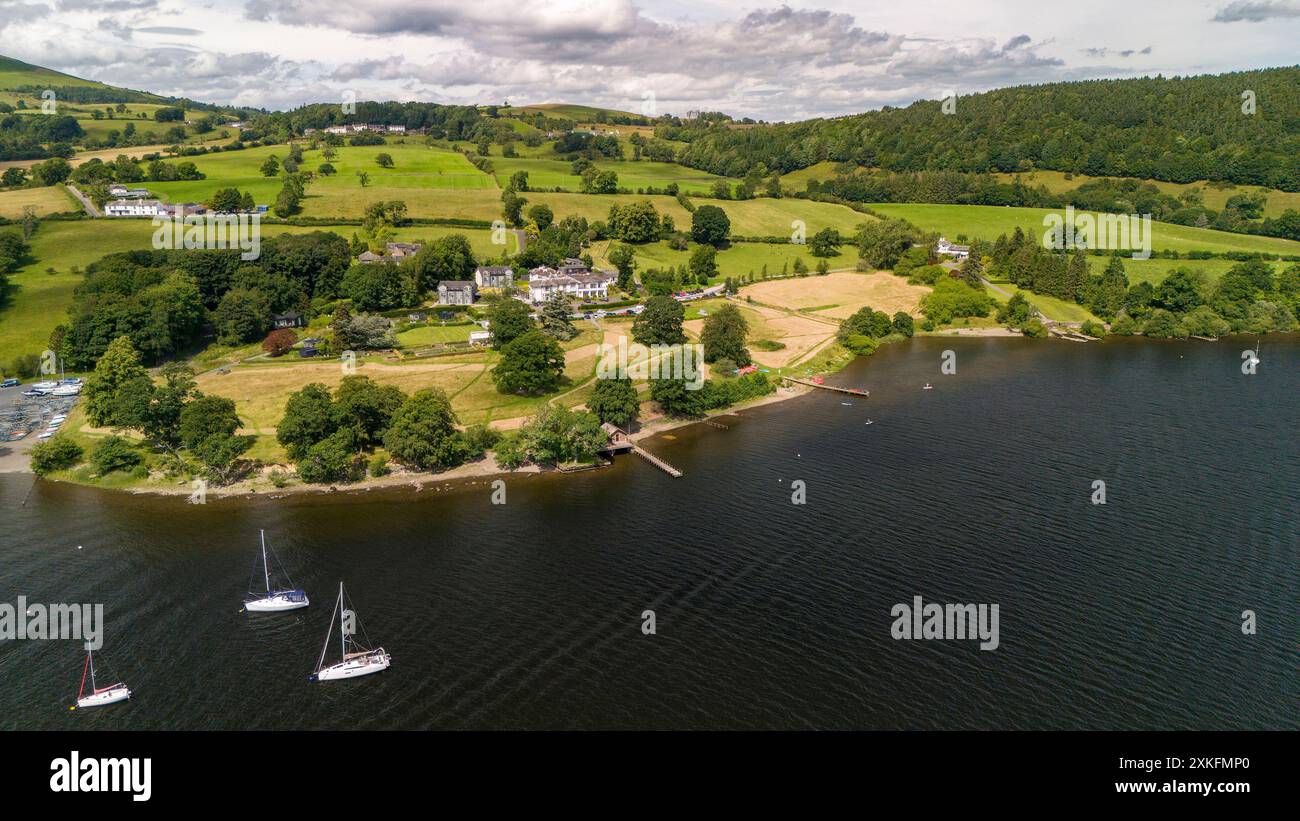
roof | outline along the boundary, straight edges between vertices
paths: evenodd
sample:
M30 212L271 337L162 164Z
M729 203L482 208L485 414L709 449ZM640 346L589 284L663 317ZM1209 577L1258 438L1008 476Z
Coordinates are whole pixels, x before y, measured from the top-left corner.
M438 289L455 290L474 290L475 284L471 281L440 281L438 285Z
M495 275L509 274L513 274L513 269L507 266L480 266L476 268L476 273L483 273Z

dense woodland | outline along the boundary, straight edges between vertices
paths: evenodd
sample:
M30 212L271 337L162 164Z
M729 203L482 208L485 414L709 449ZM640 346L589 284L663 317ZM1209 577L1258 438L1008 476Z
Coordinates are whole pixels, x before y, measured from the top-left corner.
M901 172L944 170L981 173L1025 171L1040 168L1102 176L1136 177L1185 183L1203 179L1262 185L1289 191L1300 190L1300 66L1209 76L1085 81L1003 89L957 98L953 114L945 114L937 100L845 117L739 129L719 125L696 135L678 159L682 164L731 177L741 177L758 164L786 173L827 160ZM1254 114L1243 113L1245 90L1254 93Z

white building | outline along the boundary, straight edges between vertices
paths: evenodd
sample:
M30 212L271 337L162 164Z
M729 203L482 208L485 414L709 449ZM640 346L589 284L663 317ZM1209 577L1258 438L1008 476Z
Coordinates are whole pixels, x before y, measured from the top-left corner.
M387 131L391 133L406 133L406 125L387 125Z
M936 246L936 252L940 254L951 256L957 259L963 259L969 255L969 246L965 245L957 245L949 243L945 238L940 237Z
M535 304L543 303L554 294L560 293L585 302L608 299L608 287L618 278L614 272L599 271L588 273L564 274L555 273L551 274L539 273L539 271L551 269L534 269L530 274L528 286L530 300Z
M106 216L113 217L151 217L163 215L170 215L172 211L171 207L156 200L116 200L106 204L104 211Z
M348 133L348 126L344 125L335 125L324 128L324 132L331 134L344 134Z

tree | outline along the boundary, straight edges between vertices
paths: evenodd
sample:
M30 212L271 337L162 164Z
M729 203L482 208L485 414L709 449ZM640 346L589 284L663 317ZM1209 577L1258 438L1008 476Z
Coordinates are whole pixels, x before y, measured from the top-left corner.
M337 171L336 167L331 162L324 162L319 165L317 170L320 175L326 177L335 175Z
M521 429L521 435L534 460L540 462L561 463L588 462L594 459L599 450L607 445L608 437L601 427L601 422L594 413L570 410L559 405L547 405Z
M555 339L537 330L530 330L507 344L501 349L501 358L492 373L492 379L501 393L535 395L552 391L558 387L563 376L565 362L564 353Z
M893 332L901 334L905 337L910 338L914 335L914 319L910 314L901 311L894 314L892 322Z
M625 378L597 379L592 392L586 403L588 409L602 422L606 422L626 429L639 414L639 402L636 390L631 380Z
M217 309L213 312L212 321L222 344L239 344L251 342L261 338L267 332L271 318L270 306L260 291L254 290L235 289L226 292L222 297Z
M667 415L677 417L695 417L705 412L703 390L691 390L685 378L659 378L650 381L651 397Z
M660 236L661 224L660 218L652 203L646 200L640 200L624 205L612 205L609 211L608 225L610 234L626 242L637 243L644 243L657 240Z
M517 226L522 223L522 210L527 200L521 197L511 188L507 187L502 193L501 197L503 218L508 225Z
M341 428L309 446L297 461L297 471L300 478L306 483L320 483L338 481L354 481L364 476L365 462L359 456L354 445L352 431L346 428Z
M179 426L180 440L186 448L193 450L202 442L212 436L232 437L241 425L236 411L234 401L225 397L204 395L198 397L186 404L180 413Z
M66 436L58 435L47 441L39 443L31 450L30 467L35 475L43 477L55 471L71 468L82 460L84 452L82 447Z
M407 399L406 395L395 385L380 385L364 375L348 375L343 378L335 392L335 401L340 412L343 424L350 425L358 445L362 447L379 445L395 414Z
M492 344L495 349L502 349L510 342L535 328L528 305L519 300L511 298L503 298L491 302L487 310L487 316L492 337Z
M705 362L712 363L722 358L731 360L742 367L751 363L750 353L745 346L748 329L747 323L739 309L733 305L727 303L706 318L701 335Z
M169 362L160 369L162 383L156 387L148 378L137 380L146 396L147 405L139 415L144 434L156 443L173 451L181 444L180 417L184 408L193 396L196 384L193 370L181 362Z
M262 343L262 349L273 357L279 357L289 352L298 341L297 333L291 329L284 328L272 331Z
M311 383L291 395L286 405L285 413L277 427L277 441L285 447L291 458L302 459L312 446L334 433L341 426L341 413L333 401L327 388L320 383Z
M631 292L635 286L635 280L634 276L636 268L635 249L631 246L619 242L608 254L608 261L615 266L618 271L617 287L624 291Z
M424 470L445 469L461 464L467 456L468 448L457 429L458 420L445 393L438 389L421 389L404 401L394 414L389 427L383 438L384 445L394 459L409 466Z
M730 232L730 220L722 208L712 205L703 205L696 208L692 216L691 237L697 243L719 246L725 242Z
M96 443L91 453L91 461L99 475L103 476L118 470L129 470L142 462L142 456L135 446L128 440L119 436L108 436Z
M959 279L971 287L978 289L982 287L982 280L983 270L980 263L973 254L969 254L962 263L959 269Z
M219 213L235 213L241 209L242 195L236 187L218 189L213 195L210 204L213 210Z
M817 232L809 242L810 252L814 257L831 257L839 254L839 249L844 240L836 229L827 227Z
M554 215L550 206L543 203L539 203L528 208L528 216L537 226L539 230L543 231L550 227L554 220Z
M390 154L386 153L378 153L375 158L376 163L383 168L390 168L394 167L394 161Z
M860 257L860 263L872 268L891 269L897 264L902 255L920 236L920 231L909 222L899 219L886 219L863 223L856 238Z
M276 157L273 155L267 157L260 167L260 173L266 177L277 177L280 171L280 163Z
M217 434L204 439L190 450L203 466L207 477L223 485L231 480L239 464L239 459L254 443L255 437L251 436L223 435Z
M356 173L359 183L362 188L367 187L369 180L369 174L365 171L358 170Z
M116 424L120 388L136 379L148 379L138 353L128 337L121 336L112 341L95 366L94 373L87 380L83 391L87 415L93 426L104 426Z
M555 292L549 296L543 305L540 313L542 331L559 340L564 341L572 339L578 335L578 331L569 319L572 311L570 296L560 292Z
M411 266L421 291L434 287L439 280L466 280L471 279L478 264L469 241L463 234L451 234L425 244L407 264Z
M702 285L707 285L710 279L718 274L718 268L716 262L716 249L710 245L698 245L692 253L689 262L689 269L696 282Z
M686 342L686 337L682 328L685 310L682 304L668 295L651 296L646 302L645 308L633 323L632 335L635 341L644 345L677 345Z

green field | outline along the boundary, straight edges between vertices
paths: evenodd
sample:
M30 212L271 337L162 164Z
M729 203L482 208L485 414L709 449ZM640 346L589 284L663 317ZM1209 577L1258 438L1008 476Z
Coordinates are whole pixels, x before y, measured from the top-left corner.
M1045 215L1062 213L1050 209L986 206L921 204L871 204L872 209L886 216L904 218L926 231L937 231L953 239L958 234L992 240L1002 233L1011 233L1018 226L1027 231L1031 237L1040 238L1045 230L1043 220ZM1300 254L1300 242L1267 237L1260 237L1164 223L1152 222L1152 248L1158 250L1227 252L1233 251Z
M752 273L760 278L764 264L770 277L781 274L785 265L792 271L795 259L802 258L810 271L815 270L819 260L811 255L806 245L755 243L733 243L718 252L716 259L720 274L711 281L718 282L729 276L738 277ZM691 250L675 251L665 242L634 246L638 271L654 268L676 267L689 264ZM856 246L845 245L840 255L826 259L832 270L852 270L856 264L858 257ZM608 262L608 254L615 243L607 241L597 243L590 249L596 266L614 268Z
M1265 216L1276 217L1288 209L1300 210L1300 192L1285 192L1258 186L1229 184L1225 187L1217 187L1206 181L1185 184L1143 179L1139 182L1153 185L1162 192L1177 197L1191 189L1200 189L1206 208L1221 210L1229 198L1235 195L1263 193L1266 197ZM1019 174L1004 173L994 175L1005 182L1010 182L1019 177L1024 184L1036 188L1041 185L1051 192L1058 193L1073 190L1084 183L1101 179L1075 173L1071 179L1066 179L1065 172L1042 170Z
M600 160L595 163L597 169L614 171L618 176L618 187L633 190L653 187L661 189L675 182L680 190L698 193L709 193L716 181L724 178L676 164L650 161L622 161ZM580 191L581 177L570 173L572 164L549 151L550 156L526 156L513 158L493 157L491 161L497 181L503 187L507 184L511 175L524 170L529 176L529 187L536 189L562 188L568 191Z
M318 175L309 186L302 213L312 216L337 217L360 217L367 203L396 199L405 200L413 216L453 216L438 206L440 196L448 190L469 191L493 188L486 198L496 202L495 181L475 168L460 154L411 143L397 143L382 146L338 147L331 163L339 173L329 177ZM282 160L289 154L286 146L279 145L189 158L206 177L202 180L144 184L171 202L208 202L216 190L229 187L251 192L258 204L272 205L283 184L279 178L262 176L260 167L270 155ZM325 161L320 150L306 150L302 169L314 171ZM381 168L374 160L379 153L387 153L395 160L393 168ZM361 170L369 175L369 184L362 188L357 174Z
M421 348L454 342L464 342L468 340L471 331L477 329L476 324L446 326L436 325L429 325L413 328L398 334L397 339L399 346L410 349Z
M79 212L83 207L74 199L64 186L52 186L48 187L19 189L0 191L0 217L13 219L21 217L26 206L34 206L38 216L64 212Z
M1102 322L1082 305L1057 298L1021 289L1012 284L998 282L995 287L1012 295L1023 290L1026 299L1037 309L1050 319L1063 322L1082 322L1087 321ZM1009 299L992 288L986 288L988 294L1000 303L1004 303Z

